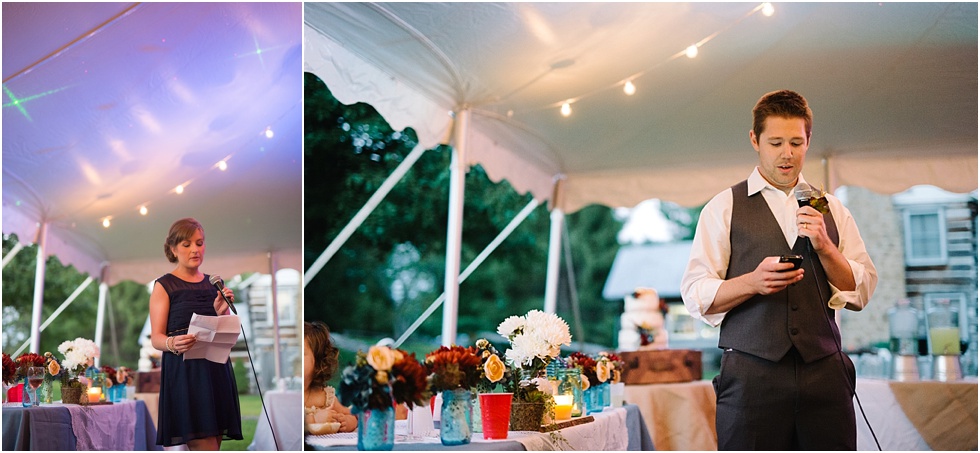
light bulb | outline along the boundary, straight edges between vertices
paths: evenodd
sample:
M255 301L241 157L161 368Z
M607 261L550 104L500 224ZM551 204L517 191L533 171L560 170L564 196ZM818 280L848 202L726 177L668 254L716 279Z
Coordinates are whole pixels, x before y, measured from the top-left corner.
M774 13L774 6L769 2L765 2L762 6L762 13L767 17L771 17Z
M218 162L217 167L219 170L224 171L227 169L227 165L226 161L223 160Z
M624 85L624 86L623 90L626 95L631 95L635 94L636 90L636 88L632 82L631 81L627 81Z
M139 209L139 213L144 216L147 215L148 211L147 207L145 205L141 205Z
M572 111L571 110L570 104L567 102L561 106L561 110L560 111L562 115L562 116L566 117L570 116Z
M271 128L267 128L264 133L267 138L273 138L274 134L274 133Z
M109 228L111 224L110 220L111 219L107 217L103 219L102 224L104 228Z
M686 50L686 56L689 58L695 58L698 54L698 46L695 44L690 45Z
M182 194L184 190L184 186L182 185L178 185L177 187L176 185L175 192L178 194Z

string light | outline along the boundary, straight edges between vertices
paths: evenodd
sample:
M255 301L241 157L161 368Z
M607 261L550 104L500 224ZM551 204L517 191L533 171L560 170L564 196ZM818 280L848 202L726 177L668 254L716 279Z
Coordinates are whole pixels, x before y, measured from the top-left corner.
M774 13L774 7L771 2L766 2L762 4L762 8L761 10L763 14L767 17L771 17Z
M174 193L178 195L183 194L185 188L199 178L203 176L204 172L195 176L176 186L167 193ZM234 157L236 153L232 153L218 161L208 169L205 172L215 169L222 171L228 170L228 161ZM148 205L158 200L151 199L143 202L133 207L141 216L148 216ZM272 126L268 126L260 131L259 136L264 136L271 139L274 135ZM100 219L103 226L108 229L115 216L109 215ZM259 152L264 152L264 148L261 146L257 147Z
M626 95L631 96L636 93L636 88L632 82L631 81L627 81L624 85L624 86L623 90Z
M688 47L685 51L686 56L693 59L697 56L699 51L698 46L697 44L692 44L692 45Z
M562 116L567 117L571 115L572 111L569 103L567 102L566 102L562 104L560 112L561 112Z
M700 48L724 32L737 25L747 18L757 13L761 13L768 17L773 15L775 11L773 4L768 2L758 4L758 5L730 24L695 43L646 69L623 78L611 85L604 86L572 98L565 98L570 100L554 102L541 107L538 109L552 109L560 106L561 115L568 117L571 113L570 102L577 101L605 92L610 89L622 87L623 92L628 95L634 95L636 88L632 81L669 62L684 56L692 59L698 56ZM508 110L507 117L511 117L516 113Z

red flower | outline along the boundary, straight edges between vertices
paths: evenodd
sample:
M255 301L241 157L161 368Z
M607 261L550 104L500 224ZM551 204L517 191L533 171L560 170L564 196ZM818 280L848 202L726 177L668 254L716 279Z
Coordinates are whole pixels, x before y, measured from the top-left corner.
M439 391L461 389L471 389L477 385L482 367L482 360L474 347L453 346L449 347L444 346L426 355L426 366L429 372L432 391Z
M117 380L117 375L116 370L109 366L101 366L101 372L105 373L111 384L113 385L120 384Z
M589 356L580 352L574 352L569 357L568 362L579 368L580 368L582 374L586 376L589 380L589 385L595 385L599 384L596 368L597 364L596 360Z
M10 383L14 382L17 378L16 374L18 366L8 354L4 353L2 355L2 381L5 383Z
M427 399L426 369L417 360L414 353L410 354L404 351L398 350L402 355L402 359L397 361L393 364L391 374L394 378L391 383L393 396L397 402L404 403L410 408L416 405L424 405Z

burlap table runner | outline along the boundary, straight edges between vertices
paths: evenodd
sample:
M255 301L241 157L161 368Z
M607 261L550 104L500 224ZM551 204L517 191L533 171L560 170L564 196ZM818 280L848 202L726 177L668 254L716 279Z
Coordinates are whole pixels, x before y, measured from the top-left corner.
M890 388L906 415L929 446L935 451L978 451L978 384L967 382L944 383L940 382L890 382Z

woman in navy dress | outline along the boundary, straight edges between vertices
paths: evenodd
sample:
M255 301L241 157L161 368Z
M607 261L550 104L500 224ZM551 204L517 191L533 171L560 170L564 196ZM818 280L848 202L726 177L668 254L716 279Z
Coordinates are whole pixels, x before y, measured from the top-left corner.
M157 443L164 446L187 445L190 450L218 450L223 439L243 440L237 388L230 359L221 365L205 359L185 360L180 356L194 345L196 338L186 332L193 314L214 316L228 314L229 308L209 280L209 276L199 271L205 255L204 231L200 223L190 217L175 222L170 228L164 247L168 260L177 265L174 270L156 280L150 298L151 341L155 348L163 351L158 420ZM233 302L235 297L230 289L224 288L224 295Z

